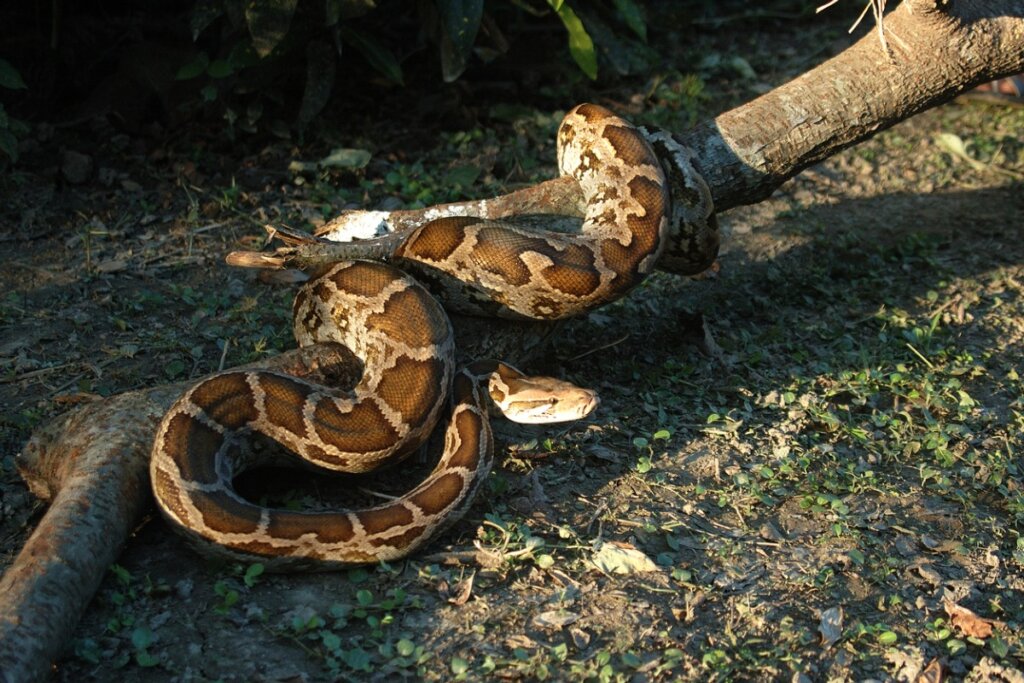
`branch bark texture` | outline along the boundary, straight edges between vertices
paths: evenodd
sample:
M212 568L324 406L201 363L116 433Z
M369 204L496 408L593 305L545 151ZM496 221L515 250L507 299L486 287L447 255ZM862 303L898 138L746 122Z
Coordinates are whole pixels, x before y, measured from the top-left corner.
M716 212L766 199L779 185L800 171L899 122L988 81L1024 71L1024 1L986 2L982 0L904 0L884 21L889 53L884 50L875 32L871 32L841 54L760 97L675 137L695 151L703 175L711 188Z

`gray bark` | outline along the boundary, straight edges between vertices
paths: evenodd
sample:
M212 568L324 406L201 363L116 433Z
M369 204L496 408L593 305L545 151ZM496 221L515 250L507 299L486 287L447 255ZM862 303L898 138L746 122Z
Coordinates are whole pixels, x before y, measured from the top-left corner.
M1024 2L987 2L979 0L904 0L884 21L889 52L884 51L876 32L871 32L841 54L760 97L674 137L695 151L702 172L711 189L716 211L759 202L800 171L895 124L988 81L1024 71Z

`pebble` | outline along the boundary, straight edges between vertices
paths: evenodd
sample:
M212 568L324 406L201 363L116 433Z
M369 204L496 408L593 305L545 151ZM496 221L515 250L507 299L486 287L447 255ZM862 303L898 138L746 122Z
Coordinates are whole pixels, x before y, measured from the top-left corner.
M84 183L89 180L93 170L93 160L91 156L72 150L64 150L61 166L61 172L66 181L73 185L79 185Z

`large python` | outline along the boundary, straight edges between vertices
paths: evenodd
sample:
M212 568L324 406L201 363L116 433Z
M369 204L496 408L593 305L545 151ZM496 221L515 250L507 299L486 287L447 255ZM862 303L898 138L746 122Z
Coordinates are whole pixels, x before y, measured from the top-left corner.
M507 416L521 422L546 422L583 417L597 405L594 393L552 378L528 378L506 364L480 360L455 373L451 326L438 302L418 282L390 265L346 261L301 288L294 303L295 334L300 344L334 340L347 345L363 363L363 377L351 392L316 386L290 376L265 372L226 372L192 387L166 414L157 432L150 468L154 492L163 515L208 553L263 563L272 570L316 569L394 559L411 553L462 514L492 466L493 448L487 413L491 401ZM272 438L317 466L341 472L363 472L400 460L424 443L441 409L450 383L453 403L443 454L433 472L416 488L393 502L362 510L310 513L264 508L241 497L231 485L236 474L263 461L241 450L237 438L252 430Z
M394 559L414 551L464 512L490 468L493 454L487 411L490 401L512 419L536 422L578 418L596 405L594 393L548 378L529 379L506 364L482 360L454 372L451 328L440 305L414 280L392 266L359 261L341 263L300 289L293 309L297 342L340 341L364 361L364 376L351 393L342 393L285 376L262 372L227 372L191 388L167 413L156 435L151 464L151 479L159 508L174 526L205 548L231 557L260 560L273 569L320 567ZM654 134L645 134L607 110L587 103L568 112L557 134L560 173L576 180L582 203L583 223L579 234L532 231L478 217L450 215L425 223L395 243L389 260L428 284L454 309L505 317L551 320L577 315L625 295L655 268L667 242L672 243L683 268L699 270L711 262L716 241L673 226L693 215L694 200L673 208L667 175L658 156L685 154ZM418 486L397 500L370 509L304 514L265 508L243 499L231 486L235 474L256 462L239 448L237 436L253 430L269 436L316 465L343 472L362 472L400 460L423 443L440 413L449 384L453 403L442 454L434 471Z

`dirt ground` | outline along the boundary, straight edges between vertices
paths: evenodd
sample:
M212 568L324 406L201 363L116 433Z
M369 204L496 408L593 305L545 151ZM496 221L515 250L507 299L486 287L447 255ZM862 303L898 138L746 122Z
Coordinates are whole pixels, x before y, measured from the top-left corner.
M1022 681L1024 592L1024 437L1024 387L1020 375L1024 329L1024 109L953 103L927 112L799 175L765 202L721 215L725 246L717 276L689 282L658 274L627 298L568 325L538 368L600 391L603 403L591 419L561 428L508 432L499 446L507 456L468 515L424 554L391 565L318 575L273 575L200 558L154 516L131 538L55 668L55 681L250 681L555 679L560 680L912 680L936 658L954 679ZM726 25L705 38L688 31L663 52L671 64L651 77L595 88L576 81L545 108L469 88L447 117L416 87L390 93L379 117L341 108L328 126L308 140L222 140L219 128L125 133L97 120L71 127L36 126L21 164L2 178L0 299L0 570L8 565L44 510L20 482L13 458L35 425L94 397L203 374L289 348L291 290L223 264L227 251L261 246L265 221L312 227L344 205L387 208L485 195L554 174L553 133L563 109L587 99L675 128L725 109L803 71L848 43L844 24L828 20ZM322 158L335 146L368 149L374 156L363 176L300 174L289 163ZM276 487L288 502L320 499L320 485L295 478ZM83 182L69 182L67 164L88 164ZM693 98L691 72L703 80L706 96Z

